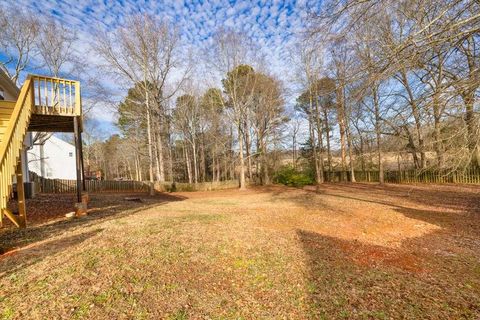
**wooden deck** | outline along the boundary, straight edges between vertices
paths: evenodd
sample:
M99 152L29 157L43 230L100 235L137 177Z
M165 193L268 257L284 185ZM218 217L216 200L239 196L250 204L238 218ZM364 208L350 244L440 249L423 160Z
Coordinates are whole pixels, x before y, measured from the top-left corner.
M34 83L35 101L29 127L29 131L51 132L74 132L74 118L82 116L80 87L80 83L76 81L57 78L37 76L33 76Z
M39 114L32 114L29 126L28 131L45 132L74 132L74 116L45 115Z
M33 83L34 105L33 106L29 124L28 131L47 132L74 132L74 117L82 117L80 89L80 83L77 81L32 75ZM13 109L15 105L16 101L0 101L0 107L9 108Z
M25 197L22 183L17 185L19 215L14 215L9 209L7 205L13 190L13 179L15 175L18 181L23 181L23 171L22 160L25 137L28 131L47 132L73 132L75 136L77 177L77 201L82 203L82 196L81 192L82 186L83 169L81 133L82 129L82 114L80 88L80 83L76 81L35 75L29 75L22 86L17 101L0 101L0 227L4 216L8 217L17 227L26 227ZM82 205L77 212L83 213Z

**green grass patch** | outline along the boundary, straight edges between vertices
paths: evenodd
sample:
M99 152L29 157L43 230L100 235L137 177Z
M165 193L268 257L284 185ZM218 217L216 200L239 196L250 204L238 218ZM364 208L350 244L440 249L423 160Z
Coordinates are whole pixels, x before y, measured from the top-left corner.
M188 314L186 310L184 309L180 309L175 312L167 317L168 320L187 320L188 318Z

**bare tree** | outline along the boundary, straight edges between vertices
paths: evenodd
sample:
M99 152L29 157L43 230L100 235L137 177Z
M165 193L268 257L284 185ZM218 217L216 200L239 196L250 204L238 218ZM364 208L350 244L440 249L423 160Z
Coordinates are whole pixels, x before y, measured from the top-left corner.
M257 73L256 76L257 77L254 95L254 101L252 107L249 111L253 129L257 142L256 149L259 160L257 163L260 167L256 174L260 176L261 183L265 185L271 183L269 160L269 148L272 140L279 129L287 120L284 114L284 103L282 95L282 88L279 81L271 77L261 73Z
M185 94L177 98L176 107L174 111L174 123L183 135L183 139L188 142L191 147L193 160L193 181L198 184L199 177L198 154L198 137L201 113L200 104L197 98L192 95ZM188 150L186 149L186 153L188 154Z
M153 195L154 169L154 154L153 145L154 141L152 129L152 115L160 108L159 104L174 95L184 78L177 82L173 90L166 95L167 84L174 70L179 70L179 63L176 56L179 45L178 31L166 22L158 21L154 16L142 15L128 18L125 25L110 33L100 33L95 45L95 50L104 60L105 71L111 73L124 83L131 87L136 84L140 84L144 94L145 102L145 114L147 126L147 139L149 166L149 177L151 185L150 191ZM159 154L163 154L162 145L158 144ZM162 101L157 101L160 96ZM158 99L153 99L154 95Z
M322 133L322 128L318 106L318 97L315 82L319 79L322 65L321 56L320 58L318 48L310 46L307 41L303 41L301 44L297 59L297 74L302 83L302 88L305 90L300 97L299 101L303 111L307 118L309 126L309 136L312 146L313 157L315 172L315 181L319 184L324 182L323 169ZM317 133L318 141L315 135L315 130ZM320 151L318 149L320 145Z
M290 131L289 135L291 136L292 140L292 161L294 169L295 169L297 165L298 153L298 142L300 133L300 129L302 124L300 116L295 110L292 116L290 116L289 127Z
M32 61L37 52L36 47L36 41L39 34L40 24L38 19L31 13L17 6L10 7L8 11L15 13L10 15L3 6L0 6L0 50L4 57L0 63L0 67L11 79L18 86L19 77L26 67L31 66Z
M52 19L50 19L40 27L39 37L37 39L37 47L41 58L45 66L54 77L59 77L61 72L65 74L70 74L79 64L79 59L74 49L74 44L77 39L75 31L72 30ZM68 66L69 70L65 70ZM80 70L76 69L76 73Z
M242 190L246 188L245 169L245 136L249 129L246 125L247 110L251 106L256 77L255 79L253 68L245 63L249 61L253 61L256 53L255 47L248 38L241 34L224 30L220 30L215 37L215 44L210 53L210 63L226 78L222 80L224 89L229 99L226 101L231 119L235 125L237 132L239 154L238 159L238 165L240 170L239 179L239 185Z

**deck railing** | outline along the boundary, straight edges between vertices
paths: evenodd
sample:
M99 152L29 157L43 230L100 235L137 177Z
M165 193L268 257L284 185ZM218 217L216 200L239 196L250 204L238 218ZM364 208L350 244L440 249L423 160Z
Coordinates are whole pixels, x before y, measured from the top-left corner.
M31 76L33 82L35 101L34 113L44 115L77 116L81 116L81 105L80 82L78 81L35 75Z

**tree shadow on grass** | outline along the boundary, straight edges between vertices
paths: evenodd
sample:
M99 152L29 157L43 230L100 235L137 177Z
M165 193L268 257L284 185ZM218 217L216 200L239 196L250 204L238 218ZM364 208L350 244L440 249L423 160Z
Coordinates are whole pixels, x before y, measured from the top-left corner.
M328 209L337 213L348 213L348 202L345 202L345 206L332 206L322 196L390 207L391 209L400 213L407 217L433 224L452 231L458 229L472 233L480 232L480 193L462 190L462 187L448 186L434 186L434 190L429 190L427 185L421 187L401 185L389 185L381 186L370 184L325 184L319 186L302 189L284 188L275 188L271 190L273 201L284 200L306 208ZM415 207L419 205L425 207L420 209ZM471 187L465 189L477 190Z
M480 197L473 188L450 186L445 187L431 186L380 186L365 184L327 184L302 190L289 188L274 188L270 190L275 201L287 201L307 209L315 208L333 210L332 214L343 213L354 214L360 210L378 210L378 214L398 213L406 217L440 227L423 229L421 224L408 223L412 232L399 239L399 247L376 245L355 240L354 235L342 233L343 229L327 234L297 229L297 235L306 256L307 274L308 310L311 319L399 318L422 319L446 319L455 318L478 319L480 315L480 272L478 235L480 231L478 204ZM400 228L397 236L404 236ZM336 199L346 201L328 201ZM355 202L355 208L349 208ZM332 203L339 207L332 207Z
M315 191L309 191L319 194L326 194L327 196L344 199L387 206L400 213L406 217L439 226L444 229L453 232L461 231L463 233L474 234L480 232L480 211L478 211L477 203L467 205L462 201L454 202L448 192L438 192L422 189L418 191L415 197L410 197L404 188L393 192L387 190L386 197L365 198L366 195L356 191L359 186L349 187L347 190L353 191L347 194L342 194L324 193L322 189ZM411 206L412 204L425 206L430 209L419 209ZM468 195L461 195L460 198L468 198ZM480 202L480 197L476 197L476 201ZM408 198L409 203L405 203L405 198ZM456 212L448 211L455 210Z
M141 195L135 194L142 200L141 202L125 201L124 198L129 194L92 194L89 206L89 215L84 217L68 220L64 218L47 223L28 227L24 229L11 228L0 231L0 256L8 251L28 245L32 243L56 236L65 232L94 225L108 220L117 219L132 215L138 212L176 201L184 201L186 197L170 194L162 193L155 196Z
M328 210L334 212L338 214L342 214L347 212L344 207L337 206L333 206L328 203L325 198L319 196L317 192L300 189L297 189L292 187L288 187L288 189L274 189L271 193L271 197L270 201L274 203L282 202L291 202L297 206L302 207L306 209L317 209Z
M474 288L478 284L474 273L454 273L443 270L432 270L433 263L445 263L468 272L468 266L463 265L456 259L444 259L440 261L431 261L401 248L395 249L366 244L355 240L346 240L297 229L297 235L306 256L307 274L308 310L310 318L315 319L363 319L367 318L442 319L459 318L476 319L480 314L480 292ZM423 241L428 241L429 235L421 237ZM416 238L407 241L417 242ZM465 287L465 283L470 283L469 287Z
M21 248L10 251L0 257L0 276L7 276L38 262L48 257L69 249L99 234L104 229L97 229L66 237L62 237L54 240L46 240L34 242Z
M346 192L358 196L364 196L375 197L379 198L371 202L387 205L393 205L407 201L411 203L424 206L439 207L446 209L459 211L470 214L476 215L480 214L480 186L468 185L433 185L383 184L385 185L362 183L350 183L334 184L330 183L321 185L316 188L307 188L306 191L313 191L320 194L331 194L331 192ZM353 199L364 201L370 201L366 199L356 197Z

